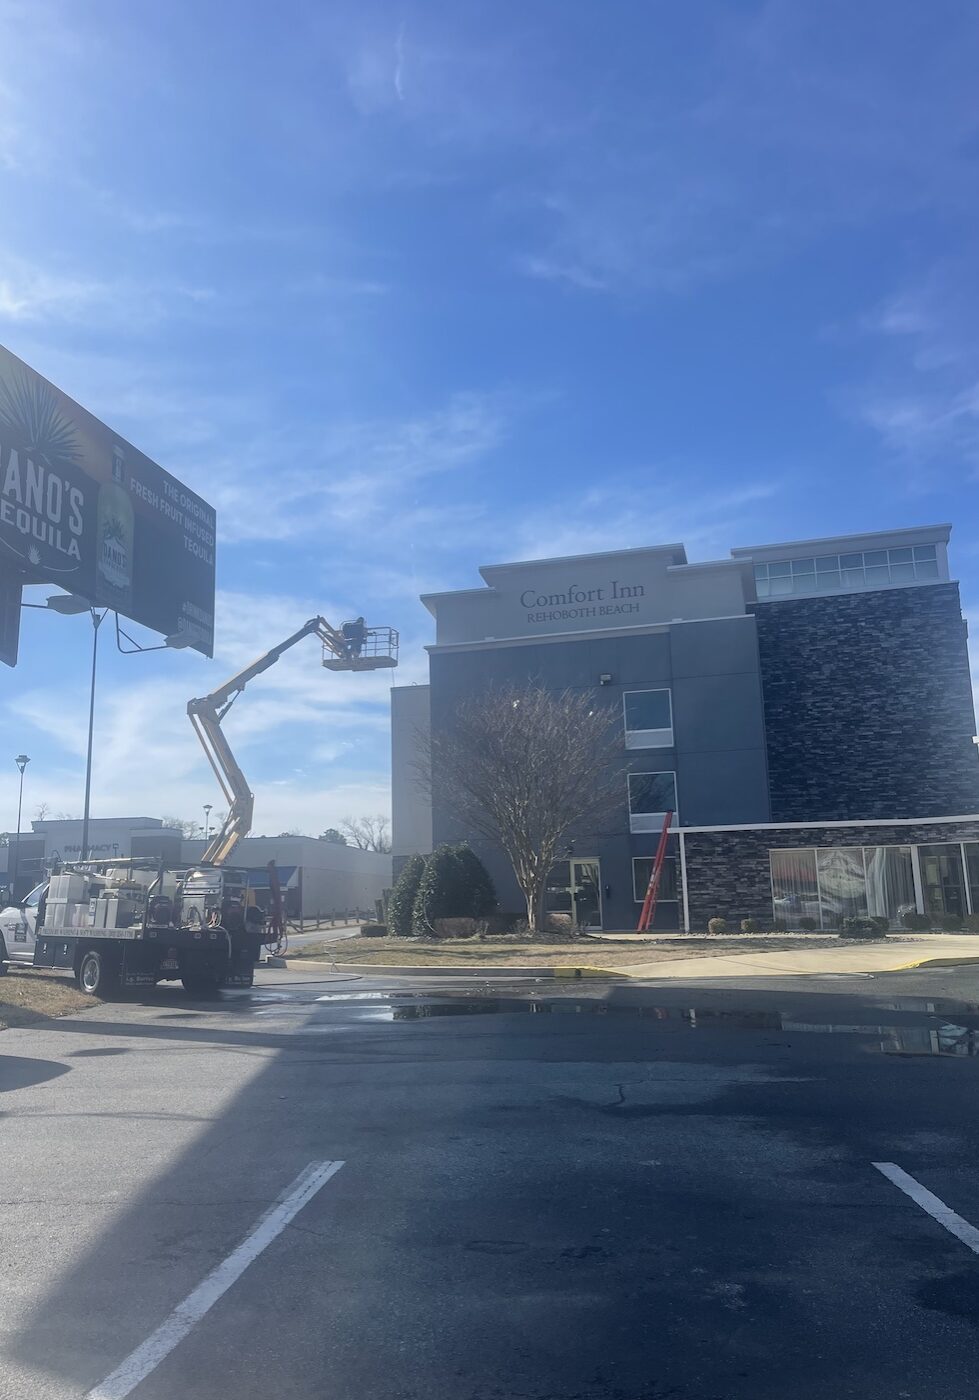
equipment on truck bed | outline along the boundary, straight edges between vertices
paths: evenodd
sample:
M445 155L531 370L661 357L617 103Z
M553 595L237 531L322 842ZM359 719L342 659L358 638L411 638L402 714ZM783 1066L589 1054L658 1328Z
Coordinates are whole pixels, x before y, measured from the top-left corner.
M114 858L69 864L32 892L23 904L0 912L0 960L72 970L81 989L91 995L108 996L121 987L153 986L159 981L180 980L191 994L210 994L222 986L250 987L264 932L264 913L256 906L245 871L222 868L171 870L148 857Z

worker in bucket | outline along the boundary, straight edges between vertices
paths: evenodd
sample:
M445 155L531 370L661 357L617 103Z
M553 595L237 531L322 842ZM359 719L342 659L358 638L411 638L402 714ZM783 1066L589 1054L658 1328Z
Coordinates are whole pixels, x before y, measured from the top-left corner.
M366 638L366 629L364 617L360 616L356 620L344 622L341 627L341 635L345 643L348 656L354 659L360 658Z

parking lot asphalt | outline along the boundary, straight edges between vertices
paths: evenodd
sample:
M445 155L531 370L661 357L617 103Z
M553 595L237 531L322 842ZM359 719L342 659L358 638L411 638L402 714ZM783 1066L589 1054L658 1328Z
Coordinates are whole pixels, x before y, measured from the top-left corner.
M5 1175L0 1233L0 1393L37 1400L250 1400L273 1393L303 1400L732 1400L795 1397L932 1398L972 1390L979 1312L979 1259L968 1234L979 1225L976 1108L979 976L971 969L688 987L614 983L573 986L467 977L394 983L292 968L263 971L254 992L203 1004L164 988L147 1004L124 1002L0 1037L0 1136Z

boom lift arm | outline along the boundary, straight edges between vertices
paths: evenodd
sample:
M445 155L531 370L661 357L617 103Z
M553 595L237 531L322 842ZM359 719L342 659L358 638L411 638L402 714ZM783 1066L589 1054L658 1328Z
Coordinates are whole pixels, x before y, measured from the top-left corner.
M250 830L255 799L221 728L222 721L237 697L249 682L275 664L284 653L307 636L316 635L322 643L322 665L331 670L370 670L397 665L398 633L392 628L364 628L362 618L338 631L322 616L310 619L289 637L259 657L205 697L189 700L186 711L220 785L228 806L227 816L203 853L201 864L221 865L230 858L239 842Z

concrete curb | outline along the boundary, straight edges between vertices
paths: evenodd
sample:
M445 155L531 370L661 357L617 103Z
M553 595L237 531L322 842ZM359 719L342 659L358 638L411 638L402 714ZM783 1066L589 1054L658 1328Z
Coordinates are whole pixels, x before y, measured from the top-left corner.
M525 977L546 980L558 979L571 980L599 979L612 980L675 981L704 980L712 958L697 959L705 965L704 975L694 979L659 975L653 970L658 964L648 964L648 970L631 972L590 966L538 967L524 965L484 967L336 963L336 970L367 976L376 975L434 977L484 976ZM849 972L871 973L877 975L931 967L940 968L979 963L979 956L962 956L927 958L891 967L871 969L807 969L801 970L779 969L777 974L760 974L747 967L742 975L746 977L766 975L811 977L831 973L845 976ZM298 958L292 959L297 965L318 963L325 960L320 957L307 959ZM670 966L667 960L662 966Z
M952 967L962 965L979 964L979 957L961 956L955 957L926 959L901 965L897 968L887 969L887 971L900 971L931 967Z
M546 979L567 979L576 980L593 978L630 980L628 974L614 970L585 966L557 967L503 966L477 968L458 966L439 966L337 963L335 969L369 976L376 974L407 976L458 976L503 975L532 977ZM324 959L293 959L297 964L306 963L313 964Z

